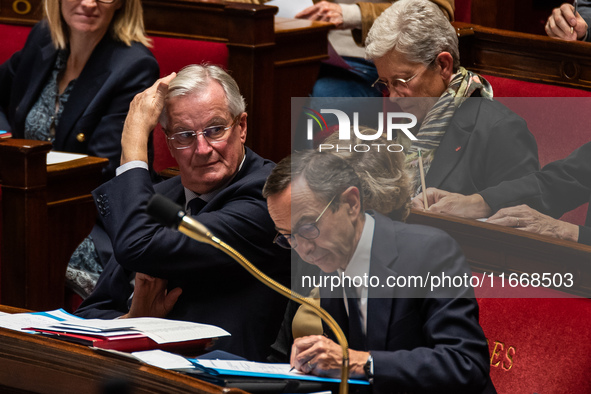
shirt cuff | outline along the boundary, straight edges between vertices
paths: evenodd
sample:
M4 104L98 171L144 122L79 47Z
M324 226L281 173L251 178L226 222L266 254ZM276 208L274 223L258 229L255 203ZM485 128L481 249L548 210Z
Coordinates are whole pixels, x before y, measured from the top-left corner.
M126 163L120 166L116 169L116 176L118 176L131 169L138 168L142 168L146 170L149 170L148 164L146 162L139 160L135 160Z
M343 20L343 29L360 29L362 23L361 10L359 6L355 4L340 4L342 10Z

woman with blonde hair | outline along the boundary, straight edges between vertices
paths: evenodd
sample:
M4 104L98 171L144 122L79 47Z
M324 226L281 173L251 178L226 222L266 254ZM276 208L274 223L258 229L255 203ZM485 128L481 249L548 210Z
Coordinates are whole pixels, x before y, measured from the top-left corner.
M107 158L111 161L105 171L105 177L112 177L119 162L121 152L120 143L124 120L131 101L135 95L153 84L159 73L158 63L148 49L150 42L144 31L141 0L44 0L44 19L33 28L23 49L15 54L0 67L0 129L11 132L13 137L49 141L53 143L55 150L88 154Z
M351 140L340 141L338 131L328 136L322 143L335 146L334 152L346 160L356 172L362 182L362 196L365 208L374 210L395 220L404 221L408 215L411 203L411 188L410 179L405 168L405 156L404 152L392 151L387 148L391 143L384 134L372 142L373 150L365 151L357 151L347 148L367 143L352 132ZM377 132L372 129L360 127L360 134L373 135Z

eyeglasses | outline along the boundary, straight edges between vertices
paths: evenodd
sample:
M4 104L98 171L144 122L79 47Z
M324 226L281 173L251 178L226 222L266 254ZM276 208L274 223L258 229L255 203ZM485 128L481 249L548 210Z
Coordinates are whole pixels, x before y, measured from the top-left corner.
M297 241L295 236L298 235L303 238L307 240L312 240L318 238L320 234L320 230L318 229L317 224L323 215L335 199L337 195L335 195L313 223L305 224L300 226L294 234L284 234L278 233L275 238L273 242L282 247L286 249L291 249L297 247Z
M385 81L379 78L370 86L377 89L385 96L389 96L391 91L399 92L404 89L404 90L408 90L409 88L408 84L420 74L430 67L430 63L427 67L406 79L400 78L394 78L389 81Z
M191 147L196 140L198 135L203 135L203 136L209 144L214 144L222 142L228 139L231 130L236 124L240 116L237 116L229 126L219 125L206 127L201 131L198 132L190 130L175 133L167 137L167 138L174 149L185 149Z

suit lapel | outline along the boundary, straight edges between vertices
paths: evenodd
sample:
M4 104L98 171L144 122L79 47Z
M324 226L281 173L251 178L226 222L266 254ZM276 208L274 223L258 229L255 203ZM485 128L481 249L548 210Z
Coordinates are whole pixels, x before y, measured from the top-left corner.
M395 293L393 289L377 287L369 287L367 313L367 343L368 349L385 349L386 347L388 328L393 310L394 297ZM375 276L380 278L380 282L385 281L388 276L396 276L397 274L393 267L398 257L398 253L394 246L393 238L395 232L391 229L392 223L387 217L375 214L375 227L371 253L370 277Z
M426 187L440 187L446 178L452 171L465 152L478 114L478 99L468 99L456 112L436 152L425 179Z
M40 47L40 51L37 53L35 64L30 83L30 87L22 98L19 108L16 114L16 123L19 130L23 130L23 139L24 137L24 128L26 117L34 103L38 98L53 67L57 56L57 51L51 41L43 47Z
M88 60L85 67L76 81L60 119L60 123L58 127L56 141L56 148L60 149L70 137L73 127L81 116L88 108L90 103L95 97L111 73L111 69L107 66L111 64L110 49L114 44L107 34L97 46Z

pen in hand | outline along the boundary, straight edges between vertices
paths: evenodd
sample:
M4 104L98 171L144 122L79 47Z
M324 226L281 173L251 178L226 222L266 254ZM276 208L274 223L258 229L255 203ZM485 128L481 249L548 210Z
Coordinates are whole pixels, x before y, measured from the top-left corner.
M574 0L573 7L574 5L574 14L575 18L576 18L578 11L578 1L576 0ZM571 35L573 33L574 29L575 28L571 26L570 31Z

